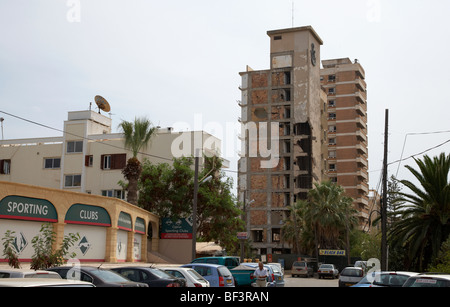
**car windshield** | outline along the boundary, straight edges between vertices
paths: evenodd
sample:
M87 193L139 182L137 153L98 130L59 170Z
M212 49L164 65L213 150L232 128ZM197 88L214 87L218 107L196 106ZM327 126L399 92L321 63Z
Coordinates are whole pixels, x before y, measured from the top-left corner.
M106 270L102 270L101 269L97 270L93 270L88 272L96 276L104 281L109 282L126 282L130 281L126 279L120 275L114 272Z
M304 262L296 262L295 261L294 266L303 267L306 265Z
M325 265L321 265L320 269L333 269L333 265L329 264L323 264Z
M395 287L395 286L400 287L404 284L409 277L410 276L405 275L389 274L381 274L381 277L373 282L374 285L390 286Z
M362 275L362 274L361 270L357 269L353 269L345 268L341 273L341 275L346 276L357 277L361 277Z
M160 278L169 279L173 279L174 277L163 271L158 269L152 268L150 268L150 271L155 275Z
M373 272L371 273L366 275L358 284L372 284L375 279L376 279L379 274L378 272Z
M450 280L446 280L434 278L426 277L414 277L416 278L412 278L408 279L404 286L409 287L450 287Z
M187 272L196 280L201 281L205 281L205 279L199 274L194 270L188 270Z

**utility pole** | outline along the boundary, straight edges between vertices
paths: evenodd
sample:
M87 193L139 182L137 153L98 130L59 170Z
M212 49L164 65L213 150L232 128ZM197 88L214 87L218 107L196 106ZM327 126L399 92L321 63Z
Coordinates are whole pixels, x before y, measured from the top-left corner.
M194 184L194 192L192 220L193 226L192 224L193 229L192 238L192 260L196 259L196 247L197 225L197 209L198 193L199 181L198 177L199 169L199 160L200 150L196 149L195 159L195 163Z
M381 271L388 271L387 264L387 256L388 258L387 251L387 175L388 161L387 163L388 155L388 131L389 111L390 110L386 109L385 118L385 128L384 149L383 172L383 177L382 179L383 183L382 204L381 211L382 229L381 252Z

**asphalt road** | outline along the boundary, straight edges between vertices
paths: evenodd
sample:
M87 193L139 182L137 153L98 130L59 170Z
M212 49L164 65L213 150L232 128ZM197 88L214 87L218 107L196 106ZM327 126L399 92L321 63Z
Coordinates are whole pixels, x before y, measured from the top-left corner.
M284 277L285 283L285 287L338 287L338 279L320 279L319 280L317 276L308 278L302 277L292 277L290 273L286 272Z

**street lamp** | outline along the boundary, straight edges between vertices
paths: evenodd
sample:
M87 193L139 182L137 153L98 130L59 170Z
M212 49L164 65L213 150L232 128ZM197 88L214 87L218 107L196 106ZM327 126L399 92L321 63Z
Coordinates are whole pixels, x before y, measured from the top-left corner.
M200 152L199 149L196 149L195 162L194 183L194 192L193 209L192 224L193 222L192 241L192 259L193 261L196 257L196 245L197 223L197 210L198 194L198 190L199 184L210 181L212 178L212 176L207 176L209 177L204 178L199 182L198 176L199 168L199 156Z

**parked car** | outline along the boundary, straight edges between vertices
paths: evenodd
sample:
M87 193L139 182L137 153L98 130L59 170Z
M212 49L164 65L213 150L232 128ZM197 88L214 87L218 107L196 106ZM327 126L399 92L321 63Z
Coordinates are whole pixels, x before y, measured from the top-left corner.
M367 261L356 261L354 265L354 267L360 267L364 270L365 274L366 274L368 270Z
M199 274L193 269L189 268L171 267L167 267L165 268L159 268L162 270L180 279L184 279L186 282L186 287L210 287L210 283Z
M211 287L235 287L234 279L230 271L226 266L222 265L202 263L191 263L181 266L187 268L191 268L198 272L200 275L210 282Z
M13 288L20 287L96 287L92 283L88 282L80 281L75 281L67 280L59 278L52 279L48 278L5 278L0 280L0 287L15 287Z
M357 284L356 284L350 287L372 287L373 285L373 283L376 279L381 273L382 272L377 271L366 274Z
M278 265L269 263L267 266L271 267L272 270L274 275L274 280L276 284L275 287L284 287L285 283L284 282L284 274Z
M359 267L345 267L341 272L339 276L339 287L348 287L356 284L362 280L364 276L365 272L363 268Z
M305 261L297 261L293 263L293 264L291 272L292 272L292 277L298 276L302 276L308 278L309 276L313 277L314 275L314 273L312 265Z
M48 269L48 271L56 272L64 279L69 279L71 280L79 278L79 280L93 283L97 287L148 287L148 285L144 283L140 283L131 281L125 278L119 274L114 272L110 270L94 267L86 266L75 267L67 266L61 266ZM67 275L70 270L71 272L69 274L70 276ZM71 271L73 268L75 271Z
M251 286L254 281L255 283L254 276L255 268L252 266L247 266L247 263L243 263L238 266L230 270L234 278L236 287L241 286Z
M407 280L412 276L416 276L420 273L410 272L403 272L399 271L397 272L381 272L380 277L375 279L372 286L375 287L402 287Z
M41 278L58 279L62 279L58 273L54 272L47 271L41 270L19 269L0 269L0 278Z
M363 279L352 287L402 287L403 285L409 277L418 275L418 273L412 272L383 272L378 271L372 272L367 274Z
M267 287L283 287L284 285L284 278L283 280L278 286L277 284L275 274L272 267L266 264L264 264L264 268L267 269L268 273L267 283ZM244 265L248 266L253 268L253 272L257 269L259 264L257 263L244 263ZM252 286L254 286L256 285L256 281L255 279L253 283L252 281Z
M228 269L232 269L240 265L239 259L238 257L230 256L222 256L220 257L204 257L195 259L190 263L206 263L222 265L226 266Z
M317 272L318 272L319 279L326 277L331 277L332 279L337 278L338 278L339 274L339 273L334 264L322 264L319 268Z
M435 274L429 273L427 274L421 274L414 276L409 277L405 283L404 283L403 287L450 287L450 275L448 274Z
M112 268L111 270L115 272L132 281L146 284L150 287L185 287L186 283L178 278L157 268L147 267L131 266L129 267L122 267Z

